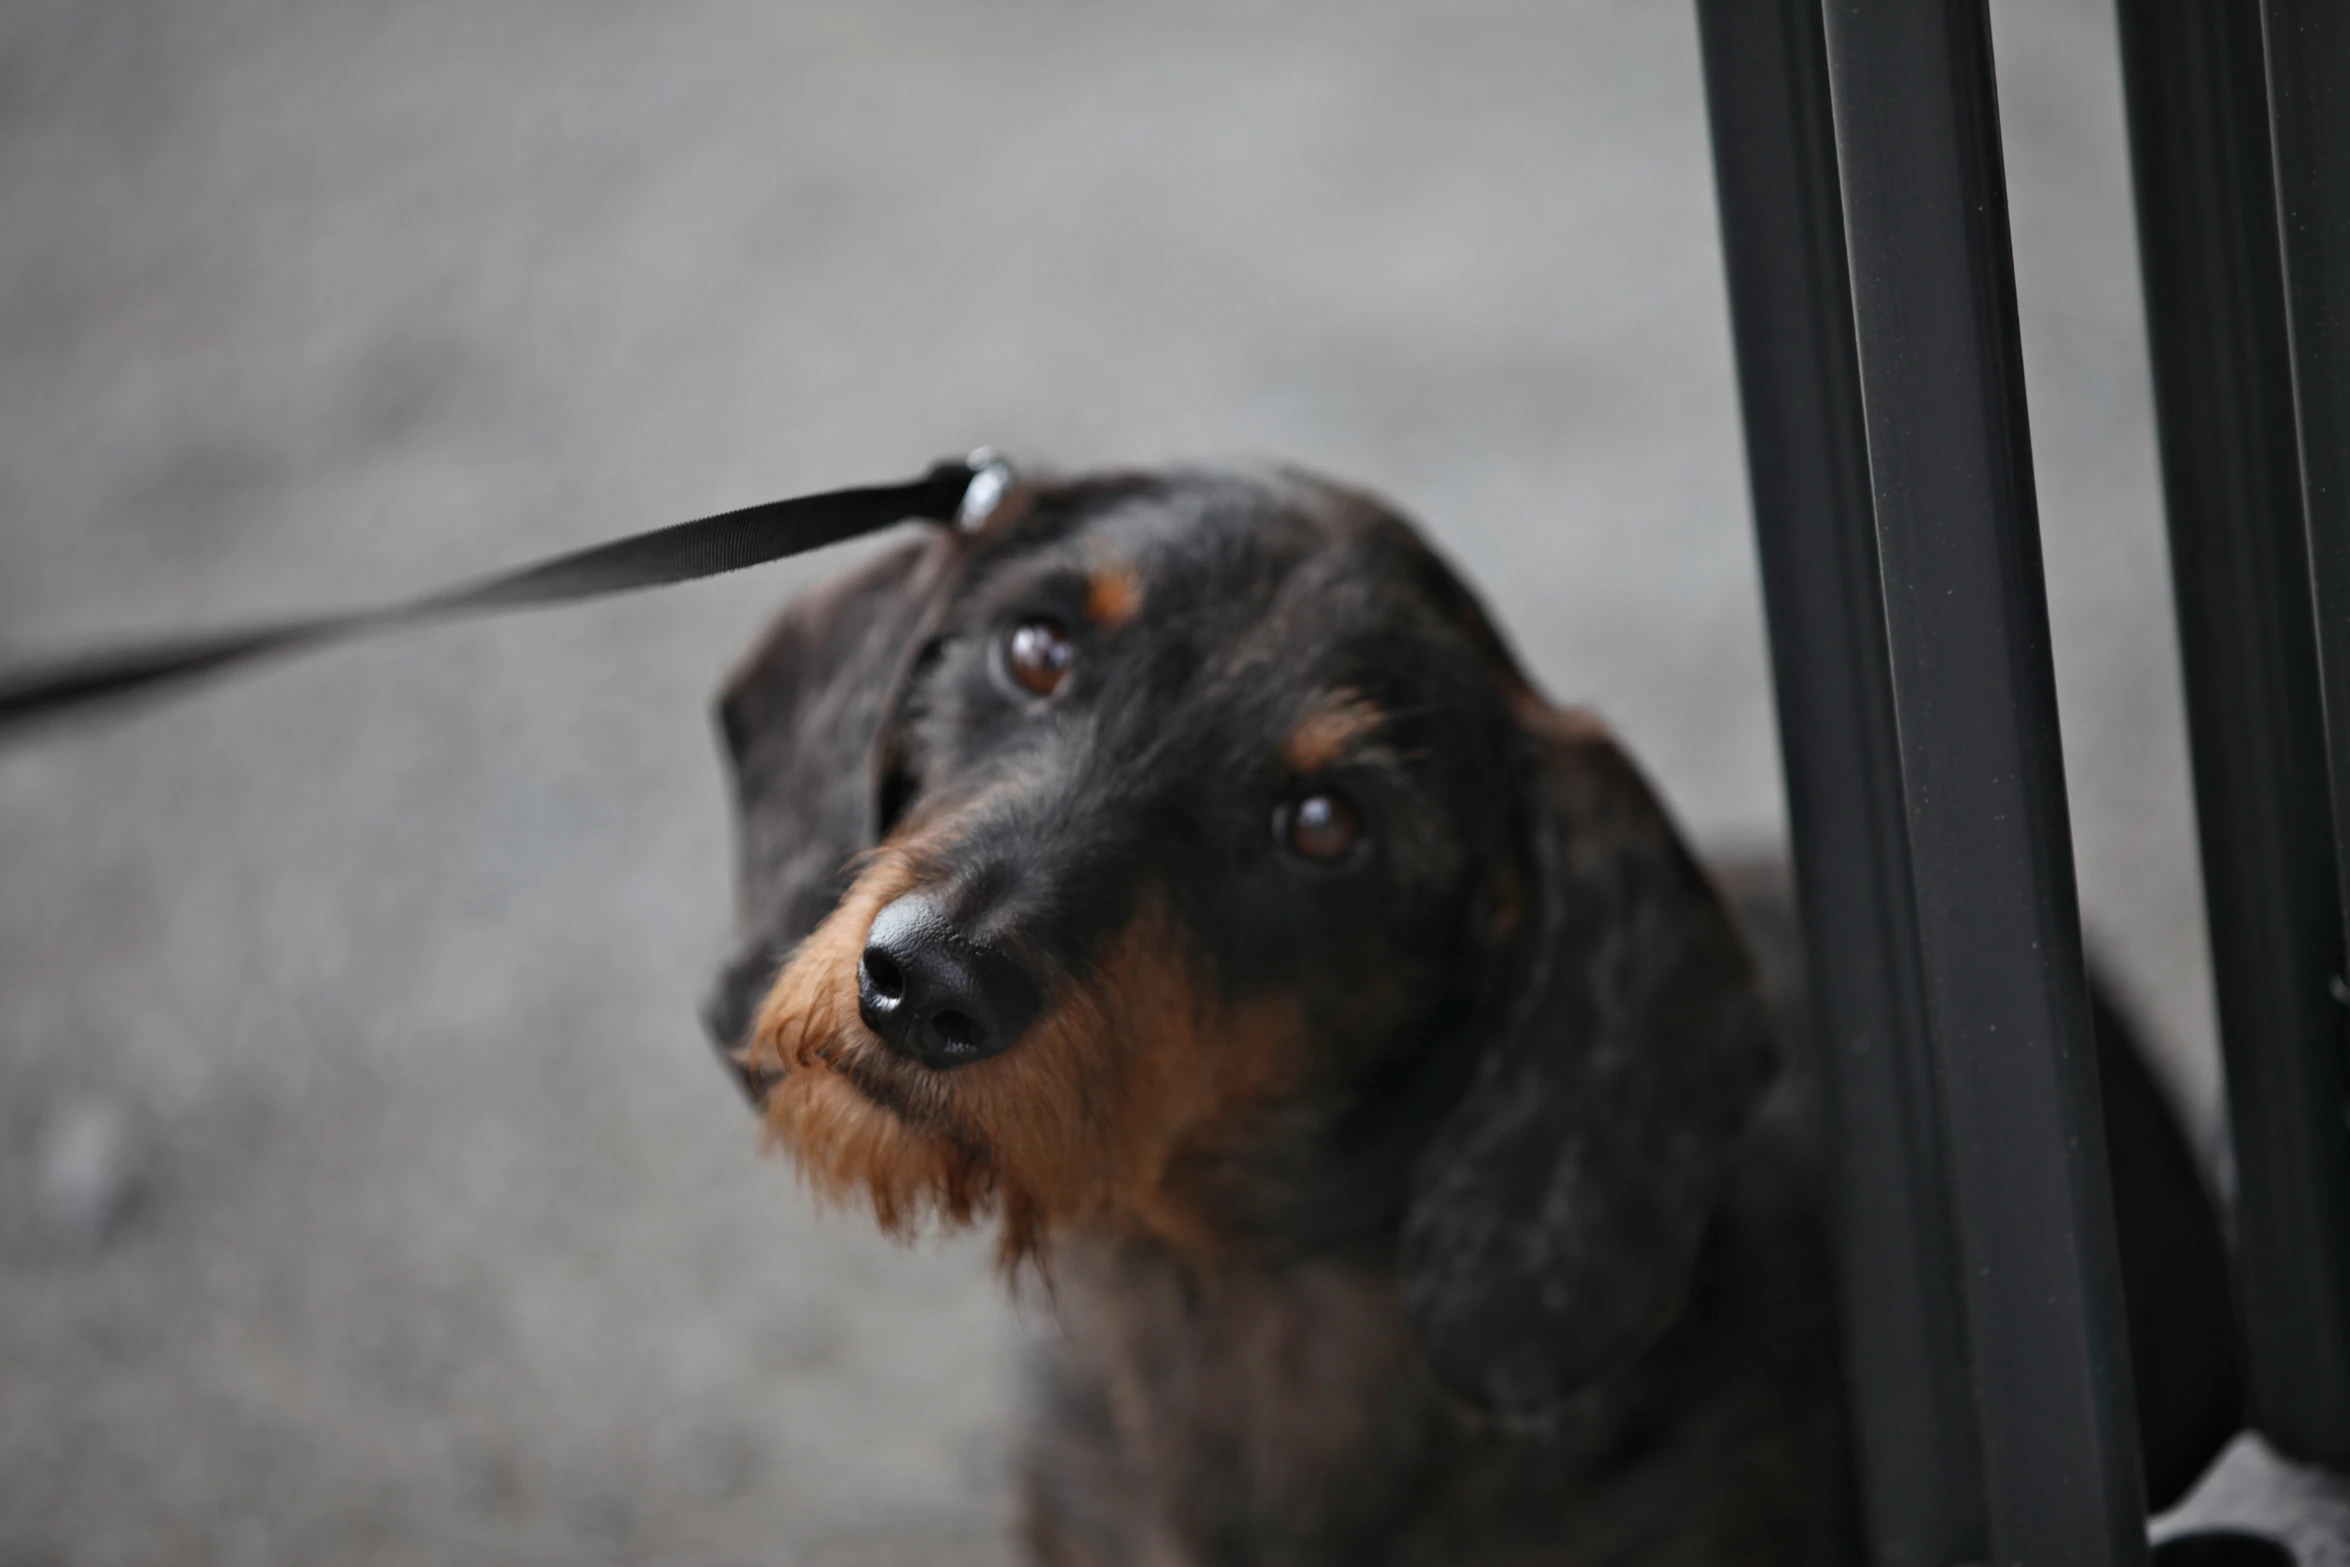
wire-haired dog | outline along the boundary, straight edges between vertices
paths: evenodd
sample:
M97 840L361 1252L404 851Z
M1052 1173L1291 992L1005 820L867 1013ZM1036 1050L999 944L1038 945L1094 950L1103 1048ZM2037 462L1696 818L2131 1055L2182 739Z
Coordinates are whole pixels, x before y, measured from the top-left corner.
M1307 479L1188 474L1107 477L1016 488L982 529L925 537L793 606L735 674L719 708L739 792L747 946L722 980L709 1019L777 1135L818 1189L867 1199L885 1228L994 1218L1006 1263L1041 1262L1063 1325L1026 1471L1025 1530L1042 1562L1811 1562L1851 1557L1857 1535L1814 1121L1741 927L1626 755L1594 719L1541 700L1470 593L1400 518L1367 497ZM2173 1318L2139 1354L2174 1357L2162 1385L2194 1388L2186 1450L2154 1459L2191 1467L2232 1414L2219 1240L2184 1148L2150 1097L2158 1243ZM2106 1051L2108 1077L2137 1093L2145 1082L2128 1051Z

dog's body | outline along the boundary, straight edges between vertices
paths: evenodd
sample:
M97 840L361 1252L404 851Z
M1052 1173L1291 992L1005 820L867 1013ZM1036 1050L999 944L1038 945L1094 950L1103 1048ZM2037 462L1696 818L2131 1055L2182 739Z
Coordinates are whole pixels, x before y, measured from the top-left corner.
M1431 1380L1400 1304L1395 1268L1370 1261L1317 1260L1198 1273L1184 1258L1147 1243L1087 1243L1055 1258L1062 1334L1039 1378L1042 1414L1026 1472L1026 1526L1034 1559L1051 1563L1857 1562L1837 1371L1832 1285L1806 1149L1791 1117L1758 1133L1735 1167L1674 1324L1622 1371L1595 1383L1538 1430L1509 1429L1462 1405Z
M1760 889L1747 936L1624 755L1593 720L1543 705L1470 595L1401 520L1364 497L1307 480L1126 476L1022 489L979 531L932 536L797 604L736 674L720 710L740 789L747 945L722 981L710 1022L776 1131L820 1190L868 1199L885 1228L995 1217L1008 1264L1036 1263L1067 1332L1041 1380L1024 1527L1040 1562L1833 1562L1858 1556L1811 1080L1784 1049L1802 1009L1782 896ZM2212 1228L2172 1132L2164 1212Z

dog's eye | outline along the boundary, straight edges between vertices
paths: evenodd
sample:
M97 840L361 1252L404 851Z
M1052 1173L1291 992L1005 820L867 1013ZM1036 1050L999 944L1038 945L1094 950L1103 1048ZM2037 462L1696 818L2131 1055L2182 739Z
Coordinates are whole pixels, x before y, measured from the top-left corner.
M1003 669L1023 690L1040 697L1052 696L1065 682L1074 658L1074 647L1063 628L1053 620L1038 618L1017 623L1007 634L1002 645Z
M1359 815L1344 796L1325 790L1304 796L1284 806L1277 816L1277 831L1283 843L1298 856L1321 863L1334 863L1348 857L1360 839L1362 830Z

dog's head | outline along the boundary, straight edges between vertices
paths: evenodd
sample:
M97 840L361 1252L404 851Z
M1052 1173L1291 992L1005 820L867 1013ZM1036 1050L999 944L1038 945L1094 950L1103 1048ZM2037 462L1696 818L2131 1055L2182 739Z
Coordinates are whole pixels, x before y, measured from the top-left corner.
M1438 1373L1476 1404L1534 1417L1647 1340L1678 1303L1728 1150L1769 1078L1773 1059L1746 955L1721 904L1634 767L1596 721L1540 702L1471 595L1401 519L1366 497L1314 481L1189 474L1100 478L1017 489L983 530L930 535L792 607L733 677L719 709L739 791L748 946L722 978L708 1020L777 1134L820 1189L867 1198L886 1227L996 1215L1013 1258L1064 1232L1146 1236L1203 1258L1373 1248L1399 1260L1405 1306Z

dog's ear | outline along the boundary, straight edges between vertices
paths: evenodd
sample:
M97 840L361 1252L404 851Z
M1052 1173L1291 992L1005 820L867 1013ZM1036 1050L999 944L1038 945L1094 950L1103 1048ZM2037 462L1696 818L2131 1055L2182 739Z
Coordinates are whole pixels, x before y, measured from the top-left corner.
M782 958L830 912L848 887L854 859L875 842L877 742L956 551L948 534L934 530L836 581L809 591L788 605L726 681L716 706L717 727L727 756L735 808L742 945L720 974L702 1012L714 1044L732 1058Z
M1748 955L1727 911L1632 761L1593 719L1546 709L1528 696L1521 705L1525 859L1532 884L1521 937L1481 1028L1480 1056L1468 1088L1418 1158L1401 1238L1405 1308L1440 1380L1471 1403L1511 1422L1541 1423L1577 1391L1643 1349L1682 1302L1726 1157L1775 1072L1776 1052Z

